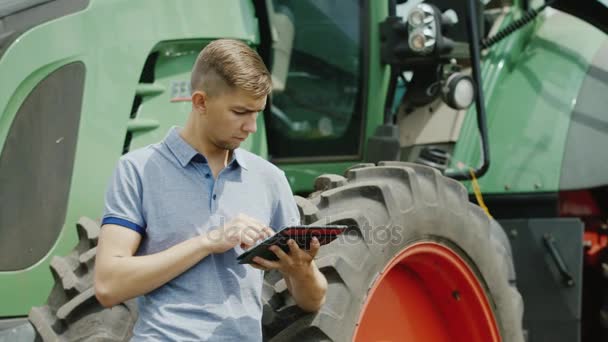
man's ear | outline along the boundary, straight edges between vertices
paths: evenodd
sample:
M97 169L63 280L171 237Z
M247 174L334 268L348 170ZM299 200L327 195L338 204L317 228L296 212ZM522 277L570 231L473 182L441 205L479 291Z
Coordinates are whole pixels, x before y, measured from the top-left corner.
M192 97L192 107L193 111L195 111L201 114L205 114L207 107L208 96L205 91L197 90L193 92Z

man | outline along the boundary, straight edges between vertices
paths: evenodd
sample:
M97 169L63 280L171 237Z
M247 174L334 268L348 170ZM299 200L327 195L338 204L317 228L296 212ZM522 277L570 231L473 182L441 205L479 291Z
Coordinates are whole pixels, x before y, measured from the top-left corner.
M280 261L256 260L256 267L237 264L236 256L284 226L299 223L299 214L284 173L269 162L237 147L256 129L256 117L266 104L266 99L271 90L271 77L259 56L244 43L233 40L216 40L205 47L196 60L191 76L192 96L192 110L183 129L173 127L162 142L128 153L120 159L106 195L106 202L96 259L95 282L96 296L102 305L108 307L138 296L139 318L134 328L134 341L200 340L223 341L261 341L261 293L263 274L260 269L277 269L283 274L287 287L299 306L306 311L317 311L325 300L327 281L312 261L320 246L315 240L309 251L302 250L291 240L289 255L278 249L274 250Z

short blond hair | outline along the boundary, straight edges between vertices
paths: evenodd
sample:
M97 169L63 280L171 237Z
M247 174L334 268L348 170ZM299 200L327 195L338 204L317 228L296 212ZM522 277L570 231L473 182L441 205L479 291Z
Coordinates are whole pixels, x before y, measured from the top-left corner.
M220 39L212 42L203 49L198 56L193 67L191 77L191 91L201 90L212 96L219 94L227 86L231 88L237 87L257 97L264 97L270 94L272 90L272 82L270 73L259 55L246 44L240 41L231 39Z

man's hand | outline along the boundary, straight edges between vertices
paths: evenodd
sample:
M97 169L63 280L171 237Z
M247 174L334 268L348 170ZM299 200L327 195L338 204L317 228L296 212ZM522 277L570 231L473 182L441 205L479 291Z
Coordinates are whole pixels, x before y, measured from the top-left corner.
M275 269L282 273L289 291L294 298L298 306L304 310L311 312L318 311L325 301L325 297L327 289L327 281L324 276L318 269L314 263L314 259L320 249L320 244L317 238L313 237L311 241L311 245L309 250L301 250L294 240L290 239L288 245L290 250L288 254L277 246L272 246L268 248L280 259L277 261L272 261L256 257L252 260L259 265L252 264L252 266L259 269L268 270Z
M255 245L256 241L264 239L274 234L273 230L254 219L244 214L240 214L220 228L213 230L202 236L204 244L207 245L211 253L223 253L239 245L243 248L247 249Z
M311 270L311 264L319 250L320 244L317 238L312 237L309 250L302 250L293 239L288 240L287 244L290 250L289 254L285 253L281 248L275 245L268 247L279 259L278 261L272 261L256 257L252 260L259 265L252 264L253 267L264 270L278 269L283 275L298 275Z

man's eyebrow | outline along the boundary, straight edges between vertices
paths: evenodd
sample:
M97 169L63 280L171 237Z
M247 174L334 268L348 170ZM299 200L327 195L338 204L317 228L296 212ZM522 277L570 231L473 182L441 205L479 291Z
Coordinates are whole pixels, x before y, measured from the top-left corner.
M242 112L260 112L264 110L264 108L259 109L255 109L249 108L242 106L236 106L232 109Z

